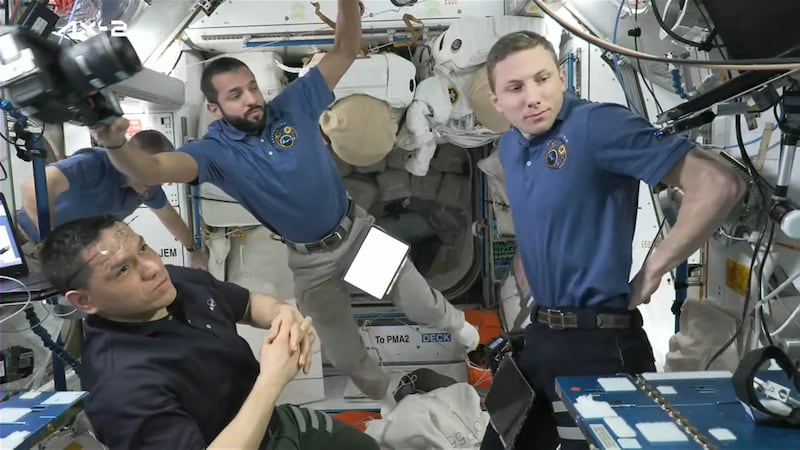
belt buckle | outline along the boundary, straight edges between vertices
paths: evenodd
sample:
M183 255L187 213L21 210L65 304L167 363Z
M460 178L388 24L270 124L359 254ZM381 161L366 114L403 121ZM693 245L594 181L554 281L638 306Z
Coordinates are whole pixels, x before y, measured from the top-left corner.
M337 228L334 232L323 238L320 242L323 248L330 249L330 246L338 243L343 240L343 236L341 233L340 228Z
M546 309L547 319L547 324L549 328L557 330L562 330L566 328L565 319L565 314L563 311L555 309ZM558 320L553 319L557 318Z

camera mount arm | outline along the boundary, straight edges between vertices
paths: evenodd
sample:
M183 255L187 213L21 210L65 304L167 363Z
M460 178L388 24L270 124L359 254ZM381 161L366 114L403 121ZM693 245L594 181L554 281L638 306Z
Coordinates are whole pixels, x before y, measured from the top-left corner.
M0 104L0 109L15 119L14 132L17 140L23 140L22 148L18 147L17 155L22 160L32 162L40 239L44 239L49 232L51 228L46 176L46 153L42 131L30 131L28 118L8 99L1 99ZM58 338L55 342L40 321L32 308L26 310L26 316L31 326L31 330L43 341L44 345L52 351L52 358L54 387L56 391L66 391L66 378L64 366L64 362L68 362L79 375L80 363L66 351ZM51 298L47 301L52 304L57 304L57 298Z
M16 137L24 142L21 149L18 147L17 157L27 162L32 162L37 209L37 213L40 239L44 239L51 229L48 194L45 170L46 164L46 153L43 134L41 131L36 132L30 131L28 118L8 99L2 99L0 103L0 108L15 119L14 132Z

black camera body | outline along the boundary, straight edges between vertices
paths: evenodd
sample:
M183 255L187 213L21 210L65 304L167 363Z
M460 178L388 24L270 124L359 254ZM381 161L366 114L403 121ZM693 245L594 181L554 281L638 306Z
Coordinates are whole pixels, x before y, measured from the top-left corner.
M62 46L25 28L17 27L0 27L0 86L5 92L5 96L27 115L46 123L58 123L69 122L84 126L95 127L107 124L124 114L114 94L103 89L129 78L140 71L143 67L131 43L124 37L112 36L108 33L101 33L74 45Z

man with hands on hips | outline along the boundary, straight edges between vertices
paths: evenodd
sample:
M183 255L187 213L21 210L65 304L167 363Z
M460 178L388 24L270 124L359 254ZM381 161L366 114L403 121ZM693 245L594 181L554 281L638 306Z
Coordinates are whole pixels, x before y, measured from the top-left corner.
M322 413L291 405L275 405L279 396L301 367L308 373L314 336L310 318L304 318L294 307L231 283L218 281L206 271L175 266L165 266L157 253L127 225L112 216L94 216L63 223L49 233L41 247L42 273L70 304L87 314L80 376L83 390L90 392L85 408L98 440L112 449L151 449L252 448L281 450L344 448L377 450L374 439ZM237 334L237 323L270 329L262 343L259 363L247 342Z
M488 55L486 64L493 105L514 126L501 137L499 150L522 265L535 303L517 364L537 395L516 444L518 449L586 449L588 444L555 391L554 379L559 376L631 374L655 371L653 352L636 306L649 301L665 274L686 259L707 241L743 195L744 187L730 166L697 147L695 143L682 136L663 136L647 121L620 105L582 100L569 91L553 45L544 37L528 30L508 34L496 42ZM667 237L657 246L631 281L632 247L638 207L639 190L642 180L652 187L662 184L680 187L685 195L676 222ZM503 449L496 431L488 427L481 449Z

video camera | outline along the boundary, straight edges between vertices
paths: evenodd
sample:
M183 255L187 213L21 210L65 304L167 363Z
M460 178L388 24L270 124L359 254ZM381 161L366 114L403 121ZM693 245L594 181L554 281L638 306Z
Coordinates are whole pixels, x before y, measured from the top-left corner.
M25 28L17 27L0 27L0 86L5 92L5 98L9 99L28 116L47 123L71 122L83 126L96 127L111 123L116 118L122 116L123 112L115 96L103 89L133 76L144 68L128 38L112 36L108 33L100 33L80 43L63 47Z

